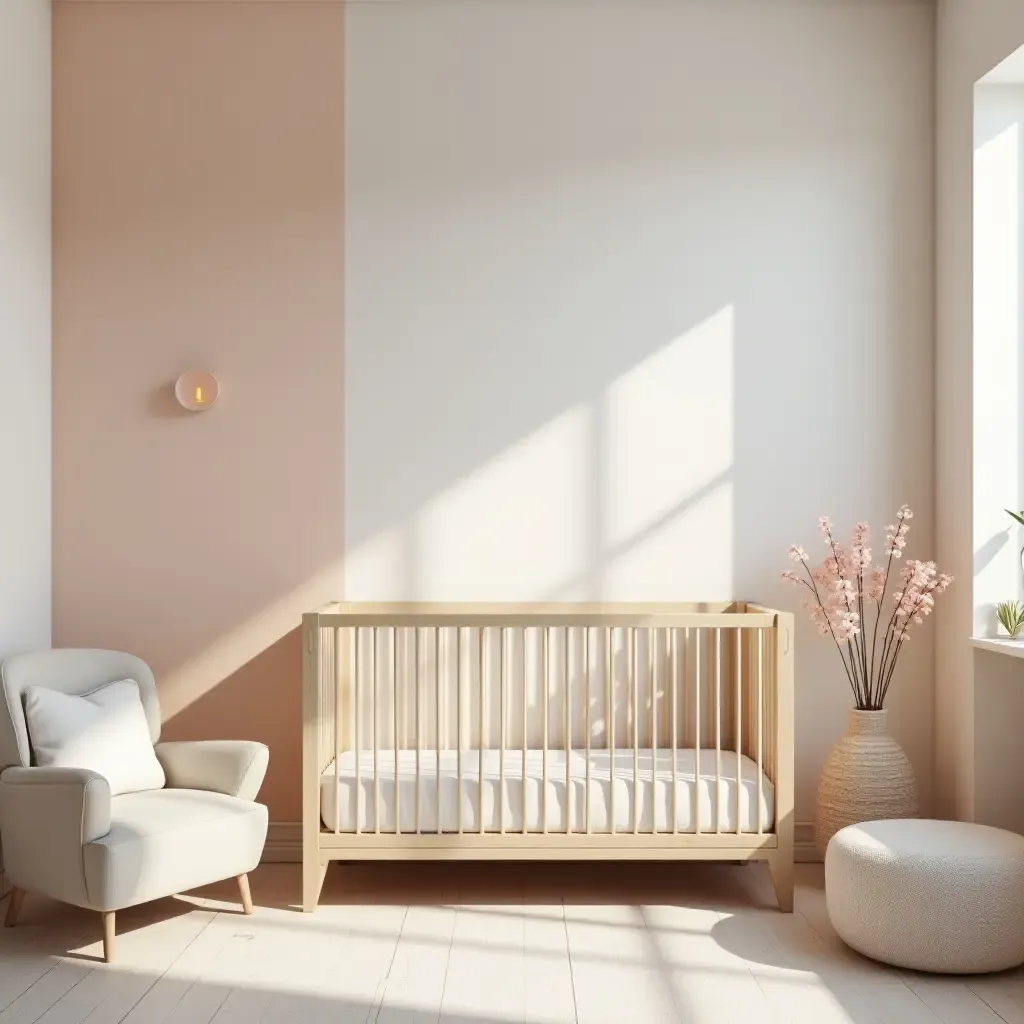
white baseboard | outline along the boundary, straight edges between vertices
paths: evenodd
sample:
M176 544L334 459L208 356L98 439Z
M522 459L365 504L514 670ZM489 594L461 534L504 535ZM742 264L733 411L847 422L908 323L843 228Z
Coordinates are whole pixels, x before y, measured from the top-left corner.
M269 826L267 839L262 860L265 863L299 863L302 858L301 822L273 823ZM799 863L816 863L822 860L814 841L814 822L797 822L795 826L795 860Z

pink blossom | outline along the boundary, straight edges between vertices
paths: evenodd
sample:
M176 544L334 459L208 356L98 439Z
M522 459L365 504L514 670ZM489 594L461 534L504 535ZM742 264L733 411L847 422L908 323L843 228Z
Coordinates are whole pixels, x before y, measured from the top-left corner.
M870 534L870 528L868 523L862 522L854 526L851 549L851 575L860 576L871 564L871 551L867 546Z
M837 542L831 519L822 516L817 523L825 545L825 559L818 565L811 566L807 552L797 545L790 546L790 557L805 567L810 583L790 570L782 574L785 580L804 584L804 604L817 631L836 640L858 706L879 707L885 697L898 653L914 628L922 625L935 608L935 599L953 583L953 577L939 572L935 562L909 559L899 568L892 563L904 557L913 513L906 504L900 508L896 521L885 528L885 559L878 567L872 564L869 523L860 521L854 526L848 548ZM891 571L894 575L893 612L883 609ZM879 662L874 659L874 644L877 640L883 652Z
M818 603L812 599L805 599L804 606L808 611L812 620L820 635L828 635L829 631L829 626L827 617L824 611Z
M837 618L833 623L833 629L838 639L845 640L851 640L860 632L859 625L859 615L855 612L846 612Z

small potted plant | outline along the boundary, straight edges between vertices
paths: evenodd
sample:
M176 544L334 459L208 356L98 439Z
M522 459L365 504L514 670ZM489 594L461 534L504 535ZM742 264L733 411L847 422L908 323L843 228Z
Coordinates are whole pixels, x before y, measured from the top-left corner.
M953 577L939 572L935 562L907 559L900 571L895 570L906 546L913 511L905 504L899 511L896 522L886 528L884 556L877 564L873 563L867 522L856 525L849 546L839 542L827 516L818 521L827 554L824 563L814 567L807 552L795 544L788 550L798 569L782 575L804 592L805 606L820 634L833 640L854 699L847 734L834 746L823 767L819 785L815 838L823 854L832 835L840 828L860 821L918 816L918 794L912 766L898 743L887 732L884 704L896 672L897 663L914 627L920 626L933 609L936 598L950 586ZM890 598L888 592L891 579L898 581Z
M997 617L1010 639L1018 639L1018 635L1024 623L1024 605L1015 600L1002 602L997 605Z

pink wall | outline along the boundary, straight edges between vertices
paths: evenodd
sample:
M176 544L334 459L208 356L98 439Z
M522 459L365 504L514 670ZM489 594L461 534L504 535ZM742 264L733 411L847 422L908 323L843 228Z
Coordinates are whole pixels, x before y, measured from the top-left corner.
M273 752L264 794L276 822L300 819L300 654L295 628L302 610L339 595L343 508L343 3L131 3L64 1L54 9L54 643L128 649L149 660L159 677L168 738L247 737L267 741ZM172 381L186 369L209 369L221 377L222 401L204 415L186 414L173 403Z

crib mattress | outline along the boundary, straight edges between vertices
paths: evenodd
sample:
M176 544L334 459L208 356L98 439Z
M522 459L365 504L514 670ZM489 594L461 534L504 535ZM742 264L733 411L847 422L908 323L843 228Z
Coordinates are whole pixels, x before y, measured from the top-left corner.
M716 750L700 750L699 764L693 749L675 751L676 783L673 788L672 751L639 750L635 793L632 749L616 751L613 759L607 750L590 752L590 832L609 833L613 814L615 831L632 832L635 798L639 831L672 832L674 819L678 831L695 831L698 813L701 831L758 832L758 786L761 792L761 828L769 832L774 824L774 786L749 758L735 753L722 750L720 783L716 787ZM458 753L451 751L421 751L418 832L459 832L460 820L463 831L480 831L480 808L485 832L524 831L542 831L545 821L550 832L565 832L568 812L572 832L586 832L587 752L570 751L567 788L565 751L548 751L545 789L542 751L527 751L523 773L523 751L504 751L504 786L502 780L501 750L484 750L481 766L480 750L463 750L461 793L458 778ZM342 753L336 774L333 761L321 777L321 815L327 829L342 832L369 831L396 832L396 807L400 832L417 832L416 751L402 750L398 756L397 787L395 751L380 750L377 754L378 787L374 785L374 752L360 752L358 787L355 753Z

